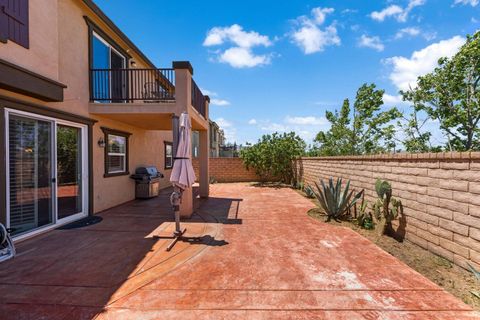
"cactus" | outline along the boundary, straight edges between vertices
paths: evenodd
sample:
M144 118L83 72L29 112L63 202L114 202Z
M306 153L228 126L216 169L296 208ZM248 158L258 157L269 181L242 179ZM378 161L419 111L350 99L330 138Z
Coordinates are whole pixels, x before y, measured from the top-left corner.
M391 226L391 222L396 219L399 215L403 213L403 209L401 201L396 199L392 197L392 188L389 182L378 179L375 184L375 189L377 193L378 198L372 207L373 211L373 218L375 221L376 227L379 235L383 235L385 232L388 226Z
M347 181L344 191L342 193L342 180L340 177L334 185L333 178L330 179L327 187L321 179L321 187L315 182L318 192L314 191L314 194L327 216L326 222L330 221L332 218L337 221L341 216L361 198L364 190L361 191L354 196L353 195L354 191L349 191L350 181Z
M361 205L360 204L358 216L356 220L358 225L363 228L368 229L373 229L373 223L372 214L369 212L367 212L369 202L364 200L364 195L363 193Z

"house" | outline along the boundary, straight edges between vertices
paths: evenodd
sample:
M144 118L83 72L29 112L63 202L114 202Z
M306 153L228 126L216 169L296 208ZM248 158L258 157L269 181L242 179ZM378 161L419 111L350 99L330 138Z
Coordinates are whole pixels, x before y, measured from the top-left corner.
M224 132L215 121L209 120L209 138L210 144L209 151L210 157L214 158L218 157L222 157L221 152L222 148L225 144L225 139ZM199 157L199 146L200 142L199 137L199 132L194 131L192 135L192 151L193 157Z
M193 130L199 131L200 169L200 196L208 197L208 149L209 143L208 96L204 96L193 79L193 68L188 61L173 61L171 68L158 68L137 47L91 0L0 0L0 45L0 222L13 229L14 239L20 240L132 200L135 196L135 183L129 176L140 165L155 165L165 176L161 182L161 187L169 186L169 177L173 161L172 138L172 122L183 112L190 114ZM190 189L182 202L181 212L185 217L192 213L192 193Z
M210 157L219 157L220 155L220 147L224 145L225 143L224 132L219 126L216 122L210 120L209 122L210 142Z

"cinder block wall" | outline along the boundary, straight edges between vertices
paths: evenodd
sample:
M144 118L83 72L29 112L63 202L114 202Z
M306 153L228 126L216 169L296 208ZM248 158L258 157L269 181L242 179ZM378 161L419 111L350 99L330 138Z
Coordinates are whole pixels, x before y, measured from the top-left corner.
M395 224L395 231L404 235L410 241L463 267L469 262L480 269L480 153L440 153L381 155L371 156L303 158L296 161L297 178L308 186L321 179L327 179L332 176L351 180L351 184L356 190L365 189L367 199L371 201L376 198L374 183L377 178L385 179L392 183L394 196L400 199L404 206L405 217L400 226L398 220Z
M209 169L210 177L214 179L217 182L253 182L260 181L260 179L253 170L247 170L243 164L243 161L239 158L209 158ZM196 176L199 177L199 160L196 158L193 159L193 164Z

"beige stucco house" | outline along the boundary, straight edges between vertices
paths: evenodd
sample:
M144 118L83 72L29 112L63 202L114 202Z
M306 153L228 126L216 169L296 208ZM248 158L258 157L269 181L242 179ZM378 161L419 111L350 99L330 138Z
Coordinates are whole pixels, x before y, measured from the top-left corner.
M13 229L15 239L20 240L129 201L135 198L135 182L129 177L139 165L154 165L165 175L161 182L161 187L168 187L172 161L172 119L187 111L191 117L193 129L200 132L200 196L208 196L208 106L209 98L203 95L192 78L193 69L188 61L174 62L170 68L158 69L91 0L0 0L0 222ZM191 190L182 203L181 213L188 216L192 210Z

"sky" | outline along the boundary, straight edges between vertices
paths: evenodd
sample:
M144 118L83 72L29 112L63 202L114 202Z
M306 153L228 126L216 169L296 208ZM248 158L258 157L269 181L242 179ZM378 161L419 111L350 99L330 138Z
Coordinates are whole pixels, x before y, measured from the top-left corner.
M397 106L407 114L410 106L403 104L398 95L399 90L414 86L417 76L430 72L441 56L452 56L465 41L465 36L480 29L480 0L385 0L375 1L341 0L308 1L304 0L282 1L244 0L240 1L194 0L177 1L149 0L136 1L133 7L131 0L97 0L96 2L121 29L159 68L171 66L172 61L189 60L193 66L195 80L205 94L211 97L210 117L224 129L227 141L240 143L255 142L265 133L295 131L310 144L319 131L328 129L329 125L325 118L325 111L339 109L345 98L353 99L358 88L364 83L374 83L386 92L384 96L385 107ZM436 131L435 123L430 130Z

